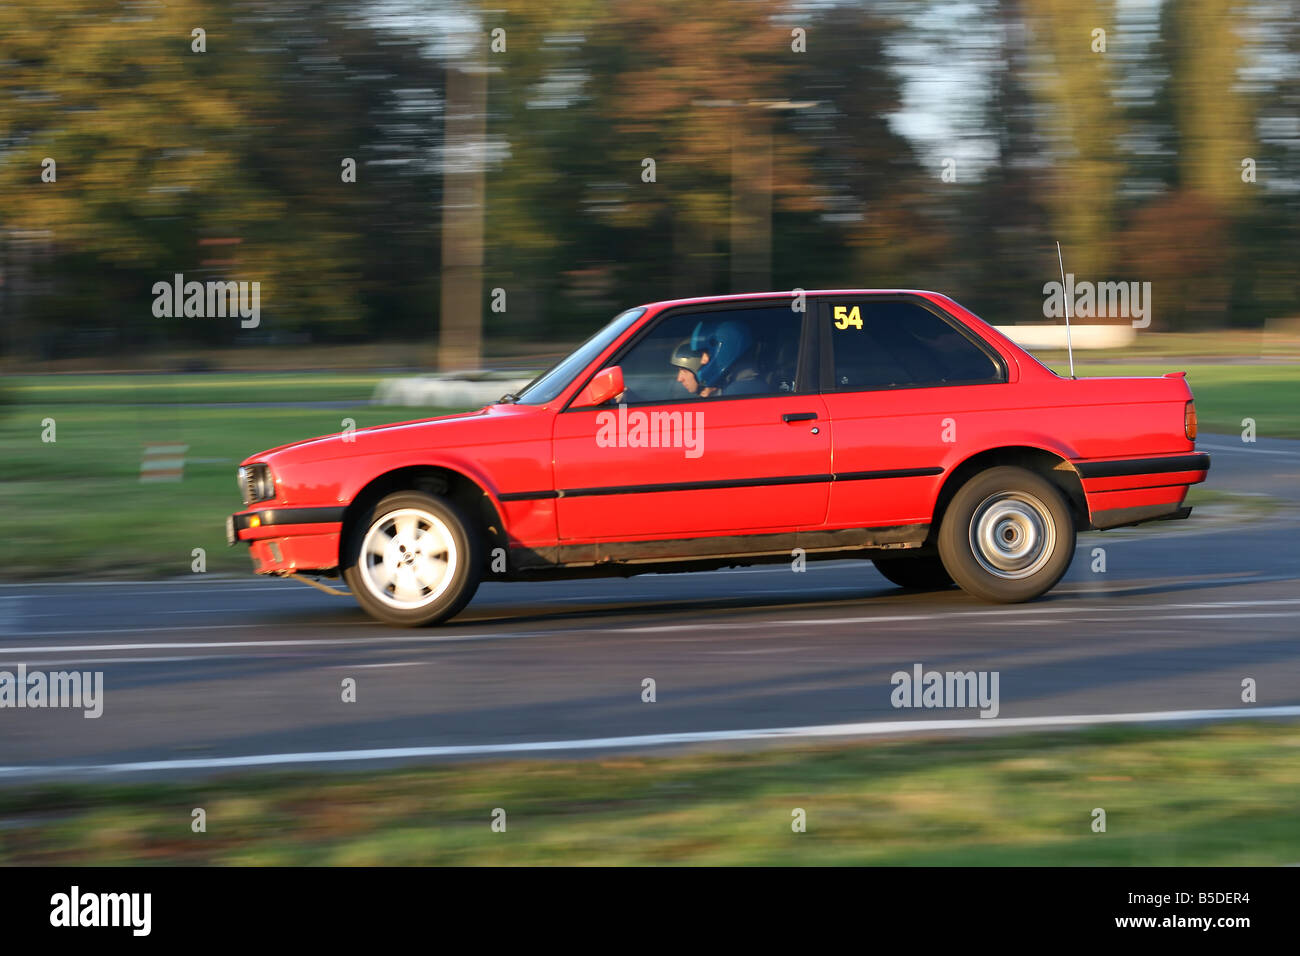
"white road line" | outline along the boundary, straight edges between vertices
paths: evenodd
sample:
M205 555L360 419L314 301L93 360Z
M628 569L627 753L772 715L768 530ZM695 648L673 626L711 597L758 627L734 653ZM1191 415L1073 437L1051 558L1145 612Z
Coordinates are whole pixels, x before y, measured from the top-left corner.
M0 636L17 635L21 628L20 622L23 618L22 597L17 595L12 597L0 597Z
M53 773L116 773L208 769L351 761L630 748L753 740L850 737L927 733L951 730L987 730L1013 728L1081 727L1116 724L1257 719L1300 716L1300 705L1222 710L1193 710L1011 718L976 718L933 720L882 721L794 727L708 731L496 744L412 747L313 752L299 752L223 757L170 759L95 765L20 765L0 767L0 775L9 777Z
M1295 612L1262 612L1239 613L1207 614L1169 615L1139 619L1143 621L1195 620L1228 619L1232 620L1250 618L1295 618Z
M1221 452L1241 452L1252 455L1271 455L1300 458L1300 452L1285 450L1267 449L1255 447L1250 447L1246 442L1238 446L1202 445L1198 447L1207 450Z
M1020 625L1077 623L1082 615L1113 614L1129 616L1138 611L1216 611L1237 608L1292 605L1300 604L1300 599L1267 599L1259 600L1184 604L1099 607L1086 604L1036 608L1017 608L838 618L811 618L783 620L703 622L692 624L616 628L597 631L602 634L695 632L732 629L753 629L758 626L812 627L829 625L891 623L975 617L1035 617L1045 615L1066 616L1061 620L1018 621ZM578 637L594 632L589 628L577 631L563 630L479 634L469 633L411 636L381 635L353 638L292 639L207 642L152 642L113 644L83 644L52 646L22 645L0 646L0 655L101 651L319 646L380 645L398 643L434 644L486 640L512 640L533 637ZM32 638L72 634L167 632L273 626L268 624L214 625L88 631L77 630L33 633ZM1258 612L1254 614L1214 614L1154 615L1135 618L1134 624L1171 620L1230 618L1247 616L1286 617L1291 614Z
M866 616L840 618L785 619L765 621L703 622L692 624L613 628L611 632L646 633L735 628L751 629L758 625L802 626L883 623L977 617L1052 615L1069 615L1073 619L1080 614L1111 613L1129 615L1136 611L1215 610L1242 607L1300 604L1300 599L1281 599L1193 604L1146 605L1099 607L1084 603L1065 606L1030 608L1020 607L974 611L952 611L932 613ZM1161 616L1142 617L1141 621L1156 621L1165 619Z
M306 639L259 641L189 642L167 642L120 644L83 644L77 645L0 647L0 654L21 655L36 653L65 653L85 651L159 650L276 647L369 645L374 646L389 643L445 643L484 640L510 640L527 637L542 636L533 632L522 632L517 634L447 635L435 636L342 638L334 639ZM568 637L568 632L554 632Z
M370 669L398 667L421 666L428 662L410 661L406 662L376 663L366 664L337 665L332 669Z
M172 615L195 614L226 615L231 614L231 608L196 608L174 609L149 609L145 612L152 615L168 616ZM247 612L258 609L243 607L238 609Z
M235 630L272 627L276 626L268 622L260 623L233 623L213 625L193 625L157 626L134 628L84 629L67 629L47 631L32 631L28 636L35 638L64 636L80 634L96 635L127 634L138 634L158 632L171 632L221 630Z
M784 647L737 650L701 650L701 653L706 654L734 656L739 656L804 653L805 648L798 646L782 646Z
M80 658L70 658L48 661L25 661L29 669L44 667L65 667L70 665L174 662L182 662L203 661L215 659L228 659L239 655L182 655L176 656L142 657Z
M93 587L167 587L200 585L195 591L214 590L297 590L302 585L281 583L278 579L266 581L259 585L248 585L248 576L212 579L207 584L200 584L201 578L182 578L148 580L64 581L42 582L16 582L0 584L0 588L27 588L32 587L47 588L70 587L80 588Z
M1155 578L1129 585L1121 586L1102 580L1103 575L1096 575L1091 579L1072 581L1065 585L1058 585L1049 593L1090 597L1100 597L1136 591L1149 590L1154 587L1174 585L1195 585L1199 587L1230 584L1265 583L1297 580L1295 575L1206 578L1187 577Z
M225 624L157 626L134 628L83 628L29 631L25 635L33 638L84 635L137 634L159 632L178 632L212 630L235 630L281 626L267 622L230 622ZM912 619L919 620L958 615L1066 613L1067 608L1048 608L977 611L953 611L927 616L830 619L824 623L853 623L875 620L890 622ZM1156 585L1145 583L1123 588L1089 583L1082 588L1074 584L1056 589L1064 595L1092 598L1134 590L1146 590ZM1290 575L1275 576L1229 577L1206 579L1157 579L1164 583L1185 583L1198 585L1268 583L1295 579ZM7 623L4 609L8 604L22 601L20 597L0 597L0 637L19 637L12 617ZM151 612L160 614L229 613L228 609L180 609ZM838 591L863 591L863 585L829 587L812 586L817 592ZM764 590L763 596L779 596L783 594L808 594L810 589ZM356 621L317 621L312 627L354 626ZM556 599L556 601L601 601L601 596ZM676 629L670 628L624 628L619 630L638 632ZM641 598L630 597L625 600L635 605L656 599L648 596ZM750 625L721 623L699 626L722 627L744 627ZM1105 610L1128 611L1123 606ZM62 616L42 614L34 617ZM252 611L248 608L240 608L247 613ZM1249 604L1271 602L1243 602Z
M46 630L30 630L25 636L36 638L85 634L90 635L136 634L159 632L169 633L176 632L221 630L235 631L239 630L271 627L284 629L303 628L317 629L322 628L356 626L359 622L379 627L368 619L363 622L345 620L341 621L320 621L309 624L301 623L280 624L269 622L254 622L199 625L184 625L97 629L93 628ZM6 635L12 638L17 635Z

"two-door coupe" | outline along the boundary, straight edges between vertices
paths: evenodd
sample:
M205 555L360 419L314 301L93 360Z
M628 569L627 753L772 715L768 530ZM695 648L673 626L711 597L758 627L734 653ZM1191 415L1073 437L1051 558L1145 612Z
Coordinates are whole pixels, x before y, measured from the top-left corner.
M868 557L888 580L913 589L959 586L979 598L1001 602L1029 601L1053 587L1070 565L1077 532L1187 516L1187 487L1206 478L1210 457L1195 451L1196 413L1184 372L1155 377L1064 379L947 296L925 291L842 290L714 297L653 303L624 312L522 390L480 410L311 439L253 455L238 470L246 509L227 519L228 540L248 542L258 574L342 576L363 609L391 625L420 625L448 619L467 605L483 577L509 580L690 570L816 558Z

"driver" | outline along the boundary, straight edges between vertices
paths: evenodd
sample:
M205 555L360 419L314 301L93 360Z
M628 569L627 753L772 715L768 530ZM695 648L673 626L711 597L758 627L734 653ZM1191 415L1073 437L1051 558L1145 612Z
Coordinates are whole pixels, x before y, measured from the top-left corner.
M724 320L715 324L700 322L689 339L683 341L674 349L669 364L678 368L677 381L690 393L699 397L732 396L761 393L766 390L757 368L749 356L750 336L742 323L732 320Z
M677 368L677 382L688 392L693 395L699 394L701 390L698 377L699 370L708 360L708 355L691 348L691 339L685 339L676 346L670 358L670 365Z

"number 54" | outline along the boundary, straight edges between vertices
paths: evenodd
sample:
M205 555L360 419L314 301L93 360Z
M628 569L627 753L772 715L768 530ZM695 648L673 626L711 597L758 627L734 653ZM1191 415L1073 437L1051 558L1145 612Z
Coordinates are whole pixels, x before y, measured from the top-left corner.
M852 326L861 331L863 326L859 307L834 306L834 312L835 328L843 330Z

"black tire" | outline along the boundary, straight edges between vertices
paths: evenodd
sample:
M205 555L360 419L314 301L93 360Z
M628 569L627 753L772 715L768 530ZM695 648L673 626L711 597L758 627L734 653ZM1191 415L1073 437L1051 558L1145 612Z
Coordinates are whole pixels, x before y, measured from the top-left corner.
M1072 561L1076 539L1074 521L1066 501L1059 489L1040 475L1018 467L998 466L977 474L961 487L945 511L938 538L939 552L944 565L956 583L972 595L995 603L1014 603L1032 600L1050 590L1062 578Z
M937 555L926 555L892 558L873 558L872 561L878 571L891 582L903 588L919 590L936 590L950 588L954 583L952 578Z
M387 495L353 523L345 551L344 579L361 607L376 620L395 626L414 627L437 623L452 617L466 606L478 588L484 566L484 540L476 525L452 502L418 491L403 491Z

